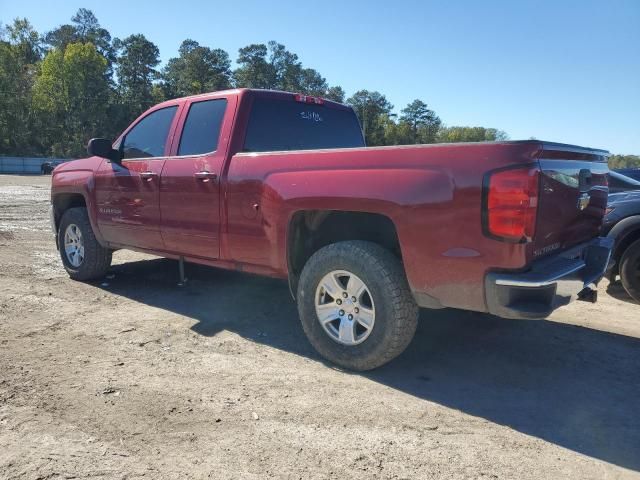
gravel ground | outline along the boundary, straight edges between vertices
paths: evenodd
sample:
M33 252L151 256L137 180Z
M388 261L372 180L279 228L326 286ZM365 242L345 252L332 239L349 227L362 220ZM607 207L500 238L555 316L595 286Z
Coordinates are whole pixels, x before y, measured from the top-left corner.
M47 220L49 177L0 176L0 478L39 479L103 478L326 479L447 479L640 478L640 306L630 301L617 285L601 284L599 304L575 303L555 313L550 321L511 321L481 314L450 310L422 312L417 336L405 354L387 366L368 374L348 374L323 363L306 342L286 285L278 281L188 264L189 286L178 289L176 262L123 251L115 253L111 273L101 282L82 284L68 279L57 256Z

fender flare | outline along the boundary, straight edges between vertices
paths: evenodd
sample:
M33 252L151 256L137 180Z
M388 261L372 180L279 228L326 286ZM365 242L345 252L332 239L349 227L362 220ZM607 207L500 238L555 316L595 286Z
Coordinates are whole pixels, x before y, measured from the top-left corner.
M79 181L78 180L65 184L59 184L52 188L51 199L51 205L53 206L56 198L60 195L75 195L83 197L88 212L89 220L97 240L101 245L106 247L107 245L102 235L97 223L97 213L93 195L95 186L93 172L89 172L89 175ZM80 171L75 171L71 173L77 173ZM56 228L58 222L56 220Z

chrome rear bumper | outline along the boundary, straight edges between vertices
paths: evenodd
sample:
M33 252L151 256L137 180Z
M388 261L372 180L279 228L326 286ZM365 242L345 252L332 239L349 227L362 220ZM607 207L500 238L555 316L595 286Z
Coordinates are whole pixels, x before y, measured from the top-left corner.
M519 273L501 272L490 272L485 279L485 292L488 312L506 318L521 318L534 319L545 318L557 308L574 300L586 289L594 289L597 282L604 276L610 261L613 242L610 238L600 237L534 263L528 271Z

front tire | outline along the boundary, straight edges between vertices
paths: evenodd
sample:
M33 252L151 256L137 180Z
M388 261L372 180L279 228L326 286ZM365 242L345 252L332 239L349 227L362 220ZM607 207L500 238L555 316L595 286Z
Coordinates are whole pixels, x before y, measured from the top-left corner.
M65 269L72 279L80 281L92 280L103 277L109 269L112 259L112 254L111 250L104 248L97 240L93 232L88 215L87 208L77 207L66 210L63 215L58 230L58 245L61 258Z
M640 302L640 238L628 246L621 258L620 265L620 275L622 284L626 292L635 300Z
M400 261L387 250L376 244L363 241L346 241L329 245L315 252L305 265L300 278L297 294L298 309L304 331L313 347L326 359L344 368L360 371L374 369L390 361L404 351L414 336L417 324L419 310L411 293Z

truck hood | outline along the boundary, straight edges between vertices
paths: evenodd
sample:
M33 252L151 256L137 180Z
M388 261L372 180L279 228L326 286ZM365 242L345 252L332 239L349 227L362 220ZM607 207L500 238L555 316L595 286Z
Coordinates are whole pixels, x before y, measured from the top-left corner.
M620 205L621 203L634 202L640 202L640 190L635 191L631 190L629 191L613 193L608 196L608 207L614 207Z
M104 159L95 156L91 157L80 159L65 162L59 165L53 170L53 175L58 174L63 172L74 171L79 171L83 170L88 171L96 171Z

